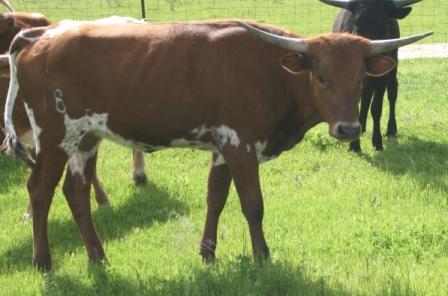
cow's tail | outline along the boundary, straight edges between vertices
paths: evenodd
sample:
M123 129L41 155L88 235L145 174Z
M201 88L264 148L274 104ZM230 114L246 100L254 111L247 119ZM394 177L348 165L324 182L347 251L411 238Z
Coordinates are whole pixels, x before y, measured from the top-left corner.
M10 80L4 114L6 136L1 147L2 152L10 155L17 156L29 165L33 165L34 161L28 154L26 150L20 142L15 130L13 122L13 113L14 105L18 95L19 85L17 77L16 58L20 50L20 46L16 46L15 42L16 43L22 34L20 32L13 41L11 45L9 58L10 76Z

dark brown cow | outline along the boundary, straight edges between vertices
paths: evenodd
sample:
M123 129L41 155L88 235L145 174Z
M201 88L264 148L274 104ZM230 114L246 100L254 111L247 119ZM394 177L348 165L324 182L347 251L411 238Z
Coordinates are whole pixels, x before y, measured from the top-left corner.
M46 17L37 13L25 13L15 12L7 1L0 1L0 3L10 8L11 13L4 13L0 14L0 52L6 53L14 37L22 30L37 27L47 26L51 24L50 20ZM23 104L16 104L14 114L14 120L16 128L23 137L23 141L30 146L34 145L32 136L31 127ZM133 151L133 178L136 185L143 185L147 183L147 178L145 172L144 158L142 152L138 151ZM9 82L9 68L6 75L4 70L0 76L0 118L1 126L4 122L3 115ZM95 192L96 199L99 205L109 205L110 203L107 195L104 191L99 181L95 170L92 181ZM141 22L135 19L119 17L109 17L111 18L101 19L96 22L117 22L121 23L136 22ZM0 127L0 143L3 141L3 131ZM31 217L31 208L29 205L26 216ZM28 164L33 165L32 159L29 159ZM9 64L2 66L6 66L9 67Z
M213 151L213 157L208 184L206 223L201 245L201 254L206 261L214 258L218 218L224 206L231 181L235 183L244 215L248 221L254 256L258 258L269 257L269 252L262 229L263 204L259 178L259 163L273 158L292 147L302 139L306 131L322 120L328 123L330 134L340 140L354 140L361 134L357 105L364 73L377 76L389 72L395 65L395 61L378 53L424 38L420 36L398 40L375 42L348 34L329 34L302 40L292 33L266 25L252 24L261 30L233 21L199 23L177 23L142 25L135 24L125 25L64 22L48 28L28 30L16 36L10 49L11 79L6 108L7 148L19 154L21 149L12 119L12 110L16 97L24 101L32 127L37 149L37 157L28 185L33 212L33 260L40 268L49 269L51 265L47 234L47 218L54 190L68 162L68 169L63 189L91 260L105 260L105 253L94 226L90 210L89 189L95 166L95 153L102 137L145 151L152 151L166 147L193 147Z

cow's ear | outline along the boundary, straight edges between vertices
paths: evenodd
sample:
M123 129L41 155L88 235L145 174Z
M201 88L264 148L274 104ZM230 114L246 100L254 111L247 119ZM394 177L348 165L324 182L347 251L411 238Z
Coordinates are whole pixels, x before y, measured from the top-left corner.
M412 7L405 7L403 8L393 9L389 14L389 16L390 18L401 19L405 18L412 10Z
M302 73L311 69L311 63L308 57L305 56L299 53L293 53L280 57L279 61L282 67L288 72L294 75L298 75Z
M370 57L365 59L365 63L367 75L373 77L379 77L385 75L391 71L396 67L396 62L393 58L383 55L376 55L378 56Z

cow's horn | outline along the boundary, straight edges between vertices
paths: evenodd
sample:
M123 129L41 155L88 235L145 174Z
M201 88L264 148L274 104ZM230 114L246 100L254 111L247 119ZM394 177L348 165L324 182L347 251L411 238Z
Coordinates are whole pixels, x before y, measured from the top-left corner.
M415 42L433 34L433 32L428 32L421 34L407 37L395 39L370 41L371 46L371 50L370 55L373 55L382 53L401 47Z
M337 7L347 9L351 1L349 0L319 0L322 2L329 5ZM409 0L407 1L411 1L413 0Z
M414 4L419 2L423 0L393 0L393 2L396 8L400 8Z
M237 23L245 28L250 32L259 38L273 44L284 48L293 50L298 52L302 52L306 51L307 47L307 43L304 39L296 38L292 38L275 35L256 28L245 23L237 20Z
M0 0L0 3L7 8L10 12L14 12L15 11L13 7L11 5L7 0Z

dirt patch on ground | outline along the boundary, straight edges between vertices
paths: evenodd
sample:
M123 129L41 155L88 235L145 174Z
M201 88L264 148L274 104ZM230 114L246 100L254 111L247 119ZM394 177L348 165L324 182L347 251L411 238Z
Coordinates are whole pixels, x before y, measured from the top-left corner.
M399 49L399 59L428 58L436 57L441 58L448 58L448 43L436 43L434 44L415 44L403 47Z

